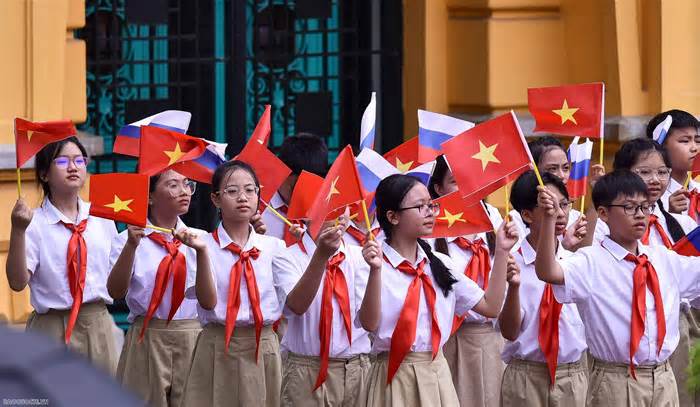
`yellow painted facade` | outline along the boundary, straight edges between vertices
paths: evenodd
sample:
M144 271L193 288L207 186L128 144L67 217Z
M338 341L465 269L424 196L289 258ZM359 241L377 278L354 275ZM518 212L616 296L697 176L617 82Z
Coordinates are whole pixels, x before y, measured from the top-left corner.
M83 26L85 21L85 0L1 0L0 5L0 50L5 60L0 66L0 143L5 146L14 144L13 120L16 116L38 121L68 118L78 123L86 119L86 65L84 41L74 39L72 31ZM0 208L0 266L3 270L3 276L0 280L0 319L15 323L25 321L30 311L28 289L20 293L11 292L4 276L4 269L10 230L10 213L17 195L15 170L10 169L0 170L0 201L5 203ZM40 202L40 194L34 183L34 171L23 169L23 194L29 203L35 206Z
M404 0L404 88L405 136L410 137L417 133L416 108L452 114L490 114L511 109L526 111L528 87L599 81L606 82L606 117L624 118L648 115L673 107L700 114L700 26L696 21L700 13L700 1L692 0ZM0 5L0 49L6 61L0 68L0 145L13 144L12 119L17 116L38 120L69 118L79 123L86 118L85 42L73 38L73 31L85 24L85 0L1 0ZM16 195L14 170L0 170L0 198L5 204L0 210L0 265L4 265L10 228L9 214ZM27 293L11 293L4 278L0 278L0 318L15 322L23 321L30 310ZM30 170L23 173L28 202L36 204L41 198L31 182L33 175ZM608 153L614 151L617 141L612 139L606 143ZM498 193L492 197L494 203L504 202Z

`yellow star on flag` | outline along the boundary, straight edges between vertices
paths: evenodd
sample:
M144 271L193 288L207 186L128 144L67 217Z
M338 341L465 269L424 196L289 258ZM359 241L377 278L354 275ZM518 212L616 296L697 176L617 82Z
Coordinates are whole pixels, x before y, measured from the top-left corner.
M561 109L555 109L551 111L560 116L561 120L561 124L565 124L568 121L570 121L577 125L577 122L574 115L580 108L570 108L566 99L564 99L563 104Z
M27 136L28 141L32 142L31 141L31 139L34 133L34 131L32 130L27 130L26 134Z
M448 228L452 227L454 223L458 222L462 222L466 223L466 220L462 219L463 212L452 214L449 210L445 209L444 212L444 216L436 219L441 220L443 220L448 222Z
M170 151L163 151L169 158L168 166L169 165L171 165L177 162L181 157L185 155L185 153L181 151L179 144L179 142L176 142L176 145L174 150Z
M330 189L326 197L326 201L329 202L333 195L338 194L340 194L339 190L336 187L336 183L338 182L339 178L339 176L337 176L332 182Z
M485 170L487 166L490 162L499 163L501 162L495 155L495 151L498 145L499 144L494 144L490 146L486 147L480 139L479 142L479 152L470 157L481 161L482 166L482 170Z
M129 206L133 200L134 199L122 200L116 195L114 195L114 202L109 204L106 204L105 207L108 207L113 209L115 213L117 213L123 210L130 212L133 212L131 208Z
M414 161L408 161L404 164L397 156L396 158L396 162L395 167L402 173L408 172L413 164Z

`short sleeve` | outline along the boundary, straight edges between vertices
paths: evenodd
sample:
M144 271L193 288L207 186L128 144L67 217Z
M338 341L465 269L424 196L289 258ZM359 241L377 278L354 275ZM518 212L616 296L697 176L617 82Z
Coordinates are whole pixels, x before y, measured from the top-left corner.
M434 253L436 257L440 259L457 281L452 287L455 295L455 314L460 315L464 315L480 302L484 295L484 291L479 287L477 283L465 276L464 273L457 271L450 257L446 256L441 253Z
M109 265L110 269L114 267L114 265L117 261L125 245L128 238L128 231L126 230L116 235L113 239L112 238L110 253L109 261Z
M668 255L671 256L671 269L674 273L678 282L679 293L681 298L695 299L691 304L694 308L696 304L700 305L700 300L696 299L700 296L700 257L688 256L682 256L668 249Z
M594 271L590 261L588 255L579 251L579 252L558 261L564 273L564 283L560 285L552 285L554 294L557 301L561 303L577 303L585 301L590 295L591 289L591 278Z
M275 288L279 303L284 307L286 302L286 298L296 285L305 271L306 265L303 266L295 257L293 253L289 251L284 251L274 257L272 263L273 276Z
M26 266L30 273L34 273L40 263L40 251L42 238L42 234L39 231L37 215L35 212L35 215L27 228L25 232L25 244Z

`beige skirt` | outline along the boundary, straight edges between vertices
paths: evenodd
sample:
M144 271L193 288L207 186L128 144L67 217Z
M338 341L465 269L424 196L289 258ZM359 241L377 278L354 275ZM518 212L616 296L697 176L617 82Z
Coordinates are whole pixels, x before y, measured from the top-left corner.
M225 347L225 337L224 326L219 324L207 324L198 336L191 366L186 382L183 406L262 406L275 407L280 405L281 373L281 360L277 337L270 326L263 327L259 350L259 361L254 360L256 344L254 327L236 327L227 353Z
M411 352L406 355L393 378L391 383L387 385L388 365L388 351L378 355L371 368L367 403L368 407L435 407L440 406L451 407L459 405L457 395L452 380L448 364L443 354L439 352L433 361L431 352Z
M118 354L113 328L114 322L103 302L82 303L68 346L72 350L84 355L94 364L114 375L116 369ZM26 330L40 333L65 344L65 332L71 310L50 310L44 314L38 314L33 310L26 324Z
M669 361L653 367L642 367L638 366L635 368L637 380L632 377L629 369L629 365L603 362L594 359L586 405L596 407L627 407L646 406L653 407L678 406L679 402L675 379Z
M443 351L451 372L452 379L460 402L461 407L497 407L500 403L501 381L505 365L500 358L504 342L500 332L496 331L490 323L484 324L475 324L463 323L455 334L451 336L443 347Z
M287 356L284 367L284 372L282 380L281 405L287 407L320 407L331 406L356 407L363 406L366 401L369 374L371 365L369 355L362 354L351 358L345 359L330 358L326 380L318 390L313 391L320 367L320 357L298 355L290 352Z
M501 405L505 407L534 406L559 407L585 407L588 388L588 370L585 363L579 362L563 364L558 364L555 376L556 377L554 386L550 386L550 378L548 368L545 363L513 359L506 368L503 377L501 395Z
M185 382L189 371L196 340L201 328L199 320L173 320L168 324L166 320L151 318L142 343L138 342L144 318L139 316L130 327L127 333L117 369L117 378L123 385L143 398L149 406L158 407L179 407L183 397Z

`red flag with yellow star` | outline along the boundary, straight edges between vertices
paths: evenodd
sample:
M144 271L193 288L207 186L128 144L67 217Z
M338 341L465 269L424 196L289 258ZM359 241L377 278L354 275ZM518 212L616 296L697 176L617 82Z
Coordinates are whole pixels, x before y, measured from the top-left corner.
M475 204L497 189L509 182L514 180L522 173L530 169L532 160L530 153L515 115L512 111L482 123L441 144L446 159L461 193L468 204Z
M74 124L69 120L42 122L32 122L19 118L15 118L16 165L18 169L36 154L46 145L68 138L77 134Z
M205 141L200 138L187 135L159 127L151 126L142 126L141 131L139 160L138 169L140 174L144 174L150 176L157 174L170 167L177 171L177 164L196 159L200 157L205 151L207 145Z
M287 216L291 220L297 220L305 218L309 209L314 201L316 194L322 186L324 179L317 175L306 171L302 171L298 178L291 196Z
M128 173L93 174L90 178L90 184L89 199L91 203L90 208L90 215L110 219L142 227L146 227L148 209L149 179L147 175Z
M323 222L329 215L338 209L359 201L363 200L363 191L354 158L353 152L350 146L346 146L340 153L332 165L312 204L308 213L308 217L311 221L309 232L311 236L315 239L319 232Z
M266 206L275 193L291 173L291 169L287 166L273 153L269 150L265 144L261 144L257 139L251 138L244 147L243 150L233 159L242 161L251 166L255 172L260 184L260 197Z
M404 173L420 165L418 158L418 137L416 136L396 147L383 155L383 156L388 162L396 167L400 172Z
M462 197L459 191L454 192L443 196L433 202L440 204L440 211L436 218L435 224L432 234L427 238L434 238L455 237L484 232L493 231L493 226L489 217L481 202L470 205Z
M580 136L592 138L600 138L603 134L604 110L604 83L595 83L528 89L528 107L536 122L534 132L545 132L563 135Z

